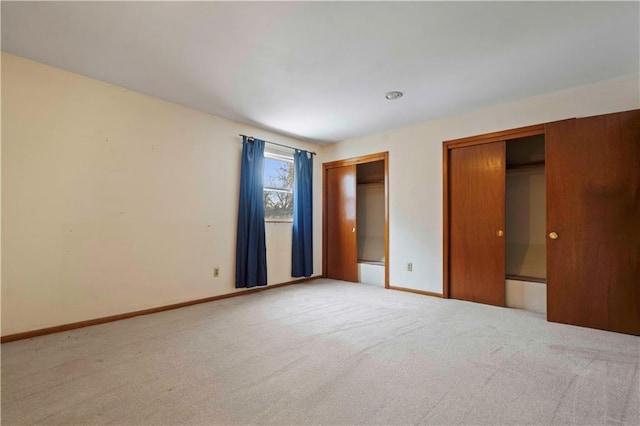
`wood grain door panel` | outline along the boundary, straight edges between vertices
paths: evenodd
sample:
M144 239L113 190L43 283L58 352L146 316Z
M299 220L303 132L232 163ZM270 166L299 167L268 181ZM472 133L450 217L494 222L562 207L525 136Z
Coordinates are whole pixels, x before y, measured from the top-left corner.
M326 169L326 221L327 231L326 236L327 240L326 247L326 263L327 277L342 280L354 282L358 281L357 259L356 218L356 165L351 165Z
M450 224L449 247L449 295L453 298L500 306L505 306L505 238L497 235L498 230L505 230L505 141L457 148L450 150L449 179Z
M547 265L548 269L547 296L548 321L564 323L640 335L640 110L601 116L550 123L546 127L547 233L556 232L559 238L547 242Z

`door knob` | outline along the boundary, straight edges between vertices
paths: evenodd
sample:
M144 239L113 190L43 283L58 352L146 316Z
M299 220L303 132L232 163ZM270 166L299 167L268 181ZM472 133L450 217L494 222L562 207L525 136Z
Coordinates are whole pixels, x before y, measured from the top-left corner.
M559 236L558 235L556 232L553 232L549 233L549 238L553 240L558 239Z
M498 237L502 237L504 234L503 230L498 230L496 233L496 234Z
M352 229L352 233L355 233L356 229L354 226Z

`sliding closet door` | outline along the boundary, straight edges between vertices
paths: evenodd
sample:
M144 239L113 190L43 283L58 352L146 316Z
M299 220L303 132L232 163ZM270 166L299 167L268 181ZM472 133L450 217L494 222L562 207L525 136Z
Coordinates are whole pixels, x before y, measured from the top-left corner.
M449 200L450 204L449 265L449 295L453 298L501 306L505 306L505 240L504 236L505 220L505 141L451 149L449 159Z
M621 113L550 123L546 128L547 214L548 319L551 321L640 335L640 110Z
M354 282L358 282L357 257L356 218L356 165L328 168L325 175L326 205L326 265L326 276L330 278Z

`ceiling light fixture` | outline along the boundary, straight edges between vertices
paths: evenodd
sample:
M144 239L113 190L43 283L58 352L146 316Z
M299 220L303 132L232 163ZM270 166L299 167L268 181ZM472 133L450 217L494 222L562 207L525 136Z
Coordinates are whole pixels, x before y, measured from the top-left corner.
M403 95L403 93L399 91L390 91L385 94L385 98L388 100L395 100L401 98Z

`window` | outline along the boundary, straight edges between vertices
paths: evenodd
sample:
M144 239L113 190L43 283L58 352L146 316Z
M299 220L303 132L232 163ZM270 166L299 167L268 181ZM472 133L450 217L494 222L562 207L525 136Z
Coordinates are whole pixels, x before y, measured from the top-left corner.
M293 219L293 187L294 169L293 158L284 155L265 152L264 165L264 195L265 217L265 221L284 221L291 222Z

